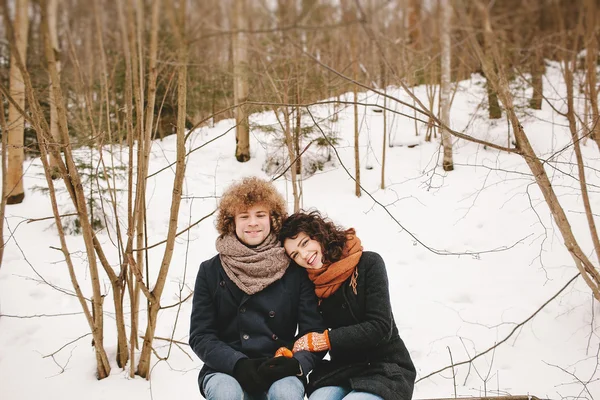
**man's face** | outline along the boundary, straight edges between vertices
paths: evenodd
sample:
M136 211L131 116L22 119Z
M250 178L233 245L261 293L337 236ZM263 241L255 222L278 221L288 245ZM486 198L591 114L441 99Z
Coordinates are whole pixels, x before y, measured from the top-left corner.
M239 240L247 246L256 246L262 243L270 233L270 210L264 205L259 204L253 206L246 210L237 213L234 218L236 233Z

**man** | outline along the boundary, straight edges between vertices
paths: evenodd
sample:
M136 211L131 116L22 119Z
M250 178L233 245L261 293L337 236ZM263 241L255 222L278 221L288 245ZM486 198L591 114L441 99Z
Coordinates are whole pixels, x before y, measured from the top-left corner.
M290 261L276 237L283 220L287 215L285 201L270 182L252 176L234 184L227 189L220 200L216 224L219 235L216 244L218 255L202 263L197 276L192 308L189 345L204 363L199 375L200 392L209 400L250 399L273 399L300 400L304 398L304 377L322 357L323 353L298 352L291 358L273 356L280 347L291 348L296 338L312 331L322 331L326 328L318 311L314 287L304 270L296 266L290 266Z

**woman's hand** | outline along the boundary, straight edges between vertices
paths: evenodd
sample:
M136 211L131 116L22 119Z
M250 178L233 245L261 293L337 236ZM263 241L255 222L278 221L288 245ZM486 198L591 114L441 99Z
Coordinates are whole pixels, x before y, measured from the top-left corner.
M301 351L319 352L328 350L331 348L329 339L328 330L326 330L322 333L312 332L305 335L298 339L294 344L293 349L293 353Z

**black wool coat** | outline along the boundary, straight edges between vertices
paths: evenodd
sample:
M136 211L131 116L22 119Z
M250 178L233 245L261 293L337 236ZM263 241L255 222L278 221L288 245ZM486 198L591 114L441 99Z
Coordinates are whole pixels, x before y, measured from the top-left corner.
M317 300L313 284L309 279L305 270L295 265L290 265L281 279L276 281L261 291L253 295L248 295L238 288L227 276L218 255L201 264L197 275L191 317L189 343L194 352L205 363L199 374L199 384L202 393L202 383L206 374L214 372L221 372L232 375L235 364L241 358L273 357L278 348L284 346L292 348L295 339L311 331L323 332L326 328L322 318L318 311ZM306 375L323 356L323 353L302 352L294 356L299 362L303 371Z
M388 280L384 262L377 253L364 251L358 264L357 294L354 294L349 278L335 293L321 302L320 311L328 327L331 347L329 360L322 360L309 376L308 394L319 388L326 386L342 386L378 395L387 400L411 400L413 391L416 371L408 351L399 335L394 319L390 302Z

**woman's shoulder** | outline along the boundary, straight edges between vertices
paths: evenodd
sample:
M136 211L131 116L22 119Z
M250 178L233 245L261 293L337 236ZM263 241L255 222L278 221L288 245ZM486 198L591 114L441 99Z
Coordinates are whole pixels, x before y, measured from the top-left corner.
M385 268L385 264L382 257L378 253L371 251L363 251L362 255L359 261L359 267L361 266L366 267L370 267Z
M384 260L378 253L370 251L364 251L357 267L358 269L359 277L362 274L364 277L366 275L376 277L382 277L387 276L387 272Z
M304 278L308 279L308 275L306 269L301 267L294 262L295 261L290 261L290 263L284 275L284 277L293 277Z

